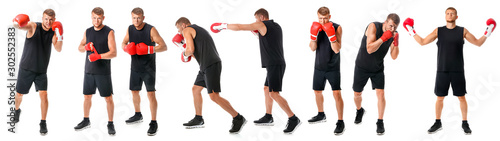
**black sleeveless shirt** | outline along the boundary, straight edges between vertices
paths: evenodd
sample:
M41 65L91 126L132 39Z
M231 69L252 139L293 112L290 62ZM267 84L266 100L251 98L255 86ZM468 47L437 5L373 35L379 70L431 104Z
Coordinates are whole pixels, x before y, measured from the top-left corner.
M384 69L384 58L386 55L393 41L393 37L392 37L382 44L380 46L378 50L371 54L368 54L366 41L367 43L367 37L368 36L364 35L362 41L356 60L356 67L368 72L376 72L383 71ZM376 30L376 39L379 39L383 34L383 23L377 22L372 22L375 24ZM368 26L365 30L365 34L368 28Z
M200 67L200 71L205 69L209 66L215 63L220 62L221 62L221 59L220 59L213 40L209 33L204 29L194 24L189 26L187 26L192 28L196 31L196 35L194 39L193 38L195 49L193 54L197 61Z
M22 56L21 58L20 67L24 69L32 71L38 73L46 73L47 71L51 53L51 48L52 40L54 33L51 28L47 31L44 30L41 23L37 22L36 24L37 26L32 37L30 38L26 38Z
M340 69L340 51L337 55L332 49L331 44L329 38L325 32L326 31L321 31L318 33L317 40L316 58L315 61L315 69L323 71L339 71ZM336 31L340 25L337 24L332 22L334 27Z
M156 53L152 54L142 55L131 55L131 70L139 72L154 71L156 71ZM134 25L130 25L128 29L129 37L129 42L134 42L135 44L144 43L149 46L156 46L156 43L151 40L151 30L153 27L152 25L145 23L144 27L140 30L137 30Z
M260 49L262 68L265 68L266 66L281 65L286 65L284 57L283 48L283 36L281 26L277 23L276 23L272 20L266 20L268 21L263 21L267 29L267 31L265 35L258 34L259 38Z
M438 48L437 71L440 72L464 72L464 60L463 56L464 38L463 33L464 35L464 27L457 26L453 29L449 29L445 26L438 28L438 39L437 44Z
M95 30L93 26L87 29L86 32L86 43L92 42L96 51L100 54L101 54L105 53L109 51L108 42L108 36L109 34L113 29L105 25L103 28L98 31ZM102 75L110 75L111 73L111 60L107 59L100 59L94 62L90 62L88 58L88 56L93 53L89 51L86 51L85 66L85 73L91 74Z

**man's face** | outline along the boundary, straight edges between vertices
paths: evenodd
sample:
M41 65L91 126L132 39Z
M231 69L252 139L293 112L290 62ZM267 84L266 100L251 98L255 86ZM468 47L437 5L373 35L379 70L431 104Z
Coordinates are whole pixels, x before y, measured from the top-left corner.
M182 32L185 28L186 27L184 23L179 23L177 24L176 25L177 30L178 28L178 33L184 34Z
M323 25L329 22L329 21L331 17L331 15L330 14L324 15L322 15L318 13L317 16L318 14L318 20L321 25Z
M446 20L448 23L452 23L455 22L458 17L456 12L457 11L453 10L449 9L451 10L446 10Z
M392 31L390 32L395 32L398 26L398 25L394 23L391 19L387 19L385 23L386 23L385 28L387 30Z
M93 26L97 28L101 26L105 17L103 16L105 15L98 15L94 13L92 13L92 17L90 18L92 18L92 22Z
M132 15L132 19L133 25L136 27L140 27L138 26L142 25L143 22L145 17L141 14L138 15L133 13L130 15Z
M44 27L47 28L51 28L54 21L55 21L55 17L49 16L47 14L43 14L42 21L44 22L42 22Z

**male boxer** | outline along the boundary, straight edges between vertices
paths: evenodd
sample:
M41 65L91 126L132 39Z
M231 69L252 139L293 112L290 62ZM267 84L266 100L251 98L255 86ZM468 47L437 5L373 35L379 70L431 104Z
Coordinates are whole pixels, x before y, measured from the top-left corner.
M35 83L35 89L39 92L41 103L41 111L40 134L44 135L48 133L46 118L48 109L47 86L47 70L49 63L51 52L51 43L53 44L54 48L57 52L61 52L63 41L63 30L61 22L56 21L54 9L46 9L43 13L42 22L30 22L29 15L21 14L17 15L13 20L13 26L16 28L27 31L24 47L19 69L16 88L17 92L15 98L15 106L14 123L19 122L20 113L21 113L20 105L22 101L23 95L28 94L29 91L33 83Z
M85 65L84 84L83 89L84 99L84 119L78 125L73 128L77 131L80 131L90 127L89 115L92 102L92 95L95 94L97 88L101 97L104 97L107 104L108 120L107 128L109 135L113 135L116 133L113 122L114 104L112 95L113 93L111 77L111 59L116 57L116 45L114 33L114 30L103 24L104 16L103 8L97 7L92 10L92 22L93 26L89 28L84 32L84 36L78 48L79 52L86 52Z
M187 123L182 124L188 129L193 128L203 127L204 121L202 117L202 101L201 92L203 88L207 88L207 91L212 101L216 103L233 117L232 123L232 127L229 131L230 133L235 134L239 133L246 122L246 119L236 111L226 99L222 98L219 94L221 92L220 83L220 77L222 68L221 59L220 59L213 40L208 32L201 27L195 24L191 24L187 18L181 17L176 21L175 25L177 28L179 33L174 36L173 42L185 49L182 53L184 61L190 56L194 56L199 64L200 69L192 89L193 91L194 102L196 114L194 118Z
M422 46L430 43L437 39L438 54L435 87L434 91L437 98L435 108L436 116L436 120L435 122L428 131L429 134L435 133L442 129L441 119L441 115L443 107L443 101L448 92L450 84L453 88L453 95L459 98L462 117L462 128L465 134L471 134L471 130L467 121L467 102L465 97L466 91L466 84L464 72L464 59L463 54L464 38L469 42L479 47L481 46L492 33L496 26L496 22L492 19L488 19L486 23L487 27L485 35L478 39L464 27L458 26L456 25L457 11L454 7L448 7L445 12L446 26L438 27L431 33L427 37L423 38L418 35L413 28L414 24L414 19L408 18L404 21L403 26L416 41Z
M254 33L258 33L260 46L262 67L267 69L267 75L265 81L264 88L266 111L265 116L253 122L257 125L273 125L272 108L273 100L277 102L281 108L285 111L289 118L286 128L283 133L292 134L301 123L299 119L291 110L286 100L279 93L282 89L282 80L284 75L286 63L285 62L283 52L283 42L281 26L273 20L269 20L269 15L266 9L261 8L255 12L254 17L256 18L256 22L249 24L238 24L216 23L212 24L211 28L212 32L217 33L224 29L228 29L236 31L242 30L251 31Z
M360 124L365 111L361 106L363 89L369 79L371 79L372 88L376 90L376 94L378 99L378 120L376 123L377 127L376 131L378 135L383 135L385 132L383 117L386 103L384 89L385 84L384 63L384 58L389 50L392 58L394 60L398 57L399 51L398 40L399 36L396 30L400 21L399 16L394 13L390 13L384 23L378 22L373 22L369 24L365 31L359 51L356 59L353 85L354 95L354 99L357 110L355 120L355 124Z
M138 7L133 9L131 13L132 17L132 25L129 26L122 44L123 50L131 55L131 66L130 83L129 87L132 92L135 114L126 121L127 124L142 122L143 118L140 109L140 101L141 101L139 93L142 87L142 83L144 82L147 92L148 97L150 102L151 118L150 126L147 133L150 136L155 136L158 126L156 119L157 113L157 102L155 94L156 61L156 52L166 51L167 47L164 41L154 26L143 22L145 18L143 9ZM155 46L157 42L159 44Z
M325 87L326 80L328 80L333 91L333 95L335 99L338 116L337 126L334 131L334 134L339 135L343 133L345 126L343 119L343 100L341 96L340 79L340 51L341 45L342 29L339 24L329 21L331 17L329 9L326 7L320 7L317 12L319 22L313 22L310 32L311 32L311 40L309 45L312 51L316 51L316 55L313 79L313 88L316 98L316 102L318 109L318 114L310 119L308 123L316 123L325 122L326 118L323 107L323 95L322 93Z

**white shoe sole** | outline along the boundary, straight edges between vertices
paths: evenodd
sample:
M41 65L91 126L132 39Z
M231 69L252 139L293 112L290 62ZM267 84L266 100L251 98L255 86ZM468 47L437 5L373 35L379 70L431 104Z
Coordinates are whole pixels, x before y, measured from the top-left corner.
M342 135L345 131L347 129L344 128L342 132L338 133L334 133L334 135L338 136Z
M144 121L142 119L137 121L131 122L126 122L127 125L131 125L141 123Z
M274 123L255 123L256 126L274 126Z
M322 120L314 122L309 122L309 124L317 124L327 122L327 120L325 119Z
M190 129L203 128L206 126L202 125L197 125L195 126L185 126L186 129Z
M84 127L80 129L75 129L75 131L81 131L91 127L90 123L89 125Z

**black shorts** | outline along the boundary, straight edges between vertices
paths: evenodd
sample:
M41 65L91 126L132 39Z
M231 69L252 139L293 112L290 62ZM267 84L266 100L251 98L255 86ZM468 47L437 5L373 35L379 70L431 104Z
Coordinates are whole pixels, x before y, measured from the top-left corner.
M97 87L99 90L99 94L100 92L101 97L107 97L112 95L113 93L112 83L111 79L111 75L97 75L85 73L84 78L83 94L86 95L90 95L95 94Z
M362 92L369 78L371 79L372 88L373 90L378 89L384 89L385 83L385 75L383 71L374 72L370 72L364 71L357 67L355 67L354 77L353 84L353 90L356 92Z
M286 66L284 65L276 65L272 66L266 66L267 74L264 86L268 86L269 88L269 92L278 92L282 91L282 87L283 79L285 71Z
M323 71L316 69L314 70L313 83L313 90L322 91L324 90L326 83L326 79L329 82L332 90L341 90L340 85L341 80L340 71Z
M450 82L453 89L453 95L456 96L463 96L467 93L466 90L466 84L464 72L437 72L436 77L435 90L435 94L438 96L447 96L450 84Z
M200 70L194 83L194 85L201 86L207 88L208 95L209 94L213 92L221 92L220 80L222 67L221 62L218 62L209 66L205 69L204 70Z
M155 91L155 76L156 72L154 71L139 72L132 70L131 71L130 78L129 89L133 91L140 91L142 88L143 81L144 83L148 92Z
M16 89L18 93L23 94L28 94L29 91L34 81L35 84L35 86L37 93L39 90L46 91L47 89L47 77L46 73L38 73L28 70L21 68L19 68L18 76L17 81Z

